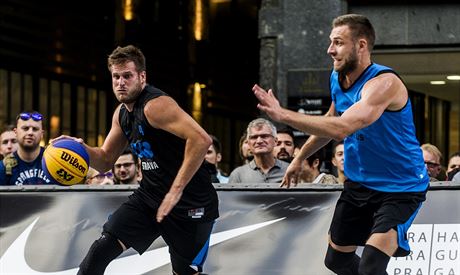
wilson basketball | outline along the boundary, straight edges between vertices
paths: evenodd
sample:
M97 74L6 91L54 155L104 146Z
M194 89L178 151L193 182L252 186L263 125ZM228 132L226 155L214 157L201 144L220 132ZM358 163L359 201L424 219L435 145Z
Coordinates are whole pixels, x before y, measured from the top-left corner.
M80 184L87 174L89 167L89 156L84 146L72 139L63 138L47 146L44 152L42 160L42 168L47 177L51 179L55 184L68 185Z

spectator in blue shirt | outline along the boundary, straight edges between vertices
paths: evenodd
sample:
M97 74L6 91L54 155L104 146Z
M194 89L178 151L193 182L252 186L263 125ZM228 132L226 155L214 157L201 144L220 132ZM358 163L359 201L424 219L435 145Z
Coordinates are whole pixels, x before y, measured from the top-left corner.
M18 146L18 150L12 154L9 155L0 162L0 185L32 185L51 184L51 181L43 172L41 164L44 148L39 145L43 137L43 123L42 125L43 116L39 113L34 111L32 112L23 112L18 115L16 119L16 126L15 131L17 136Z

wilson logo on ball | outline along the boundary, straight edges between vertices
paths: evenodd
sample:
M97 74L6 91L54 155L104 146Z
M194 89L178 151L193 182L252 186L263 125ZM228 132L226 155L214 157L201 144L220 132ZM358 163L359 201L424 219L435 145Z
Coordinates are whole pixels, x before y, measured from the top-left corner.
M78 158L74 157L72 157L72 155L64 151L62 151L61 159L67 162L71 165L73 166L83 173L86 173L87 169L87 168L80 164Z
M89 168L89 156L84 146L73 139L59 139L48 146L45 150L42 161L42 168L45 173L55 184L70 185L81 183L83 184Z

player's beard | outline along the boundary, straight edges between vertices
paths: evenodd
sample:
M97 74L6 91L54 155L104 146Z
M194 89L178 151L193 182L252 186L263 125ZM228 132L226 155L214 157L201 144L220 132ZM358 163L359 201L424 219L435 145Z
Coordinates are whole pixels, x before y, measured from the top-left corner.
M355 47L353 47L350 54L345 60L344 64L336 70L339 73L343 75L345 75L349 73L354 71L358 66L358 56Z
M134 87L132 87L125 97L119 99L119 102L126 104L130 104L135 102L142 91L143 90L143 86L140 80L139 78L139 80Z

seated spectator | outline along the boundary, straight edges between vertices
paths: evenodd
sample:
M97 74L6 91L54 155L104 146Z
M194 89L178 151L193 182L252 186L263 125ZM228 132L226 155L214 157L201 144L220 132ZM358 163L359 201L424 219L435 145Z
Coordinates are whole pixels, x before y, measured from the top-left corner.
M446 172L447 180L450 181L454 181L454 177L455 177L457 181L460 174L460 173L458 173L460 170L460 151L458 152L456 152L450 156Z
M280 183L282 180L288 166L288 162L280 161L274 157L273 152L276 142L276 128L270 121L263 118L259 118L250 122L247 129L247 139L249 147L254 157L254 159L248 163L233 170L229 178L229 183Z
M216 168L214 169L209 169L211 173L212 182L215 183L226 183L228 182L228 178L219 168L219 163L220 163L222 159L221 148L221 144L219 140L216 136L212 135L210 135L213 141L208 150L205 156L205 160L211 164Z
M247 136L247 132L245 131L240 138L239 143L239 151L240 157L244 164L248 163L254 158L248 144Z
M313 154L303 161L303 165L302 170L299 177L299 182L302 183L328 184L335 184L339 183L337 178L330 174L323 173L319 170L322 164L322 160L320 156L320 151L318 151Z
M114 164L112 171L114 175L116 184L139 184L139 178L141 174L140 169L140 163L138 158L130 149L125 149Z
M294 145L294 135L293 131L286 127L281 129L277 130L277 140L276 145L274 149L274 155L277 159L285 161L290 163L293 158L295 146Z
M344 173L344 145L343 141L339 141L341 142L335 142L333 145L332 165L336 168L337 173L337 177L338 183L339 183L343 184L347 178Z
M100 173L96 170L94 168L90 167L87 174L85 183L91 185L113 185L114 183L114 175L111 170L104 173Z
M35 111L31 112L23 112L18 115L16 119L16 126L15 130L18 143L18 147L17 151L9 155L0 162L0 185L31 185L52 184L50 179L43 173L41 162L44 150L45 149L39 145L43 137L43 116L39 113Z
M7 155L16 151L17 151L18 145L16 134L14 130L14 125L7 125L2 130L0 134L0 160L1 160Z
M426 168L430 177L430 181L435 181L439 180L437 178L441 171L441 166L442 154L439 149L435 146L429 143L424 143L421 147Z

